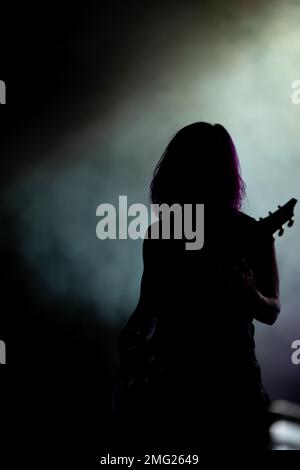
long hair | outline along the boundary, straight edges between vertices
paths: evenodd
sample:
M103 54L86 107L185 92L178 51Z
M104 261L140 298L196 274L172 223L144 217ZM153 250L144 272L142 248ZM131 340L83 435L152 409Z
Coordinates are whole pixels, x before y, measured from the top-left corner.
M201 203L215 205L220 207L240 209L245 195L245 185L241 177L238 155L231 137L224 127L219 124L211 124L204 122L197 122L186 126L177 132L167 146L155 168L150 188L150 199L153 204L194 203Z

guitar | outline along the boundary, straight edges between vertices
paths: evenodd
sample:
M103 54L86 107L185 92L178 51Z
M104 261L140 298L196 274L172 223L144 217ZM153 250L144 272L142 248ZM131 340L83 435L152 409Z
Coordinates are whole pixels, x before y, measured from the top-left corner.
M260 218L257 222L258 223L263 234L269 235L271 234L274 238L276 231L280 237L284 234L285 225L286 223L288 227L292 227L294 223L294 208L297 202L296 198L291 198L286 204L282 206L278 206L278 209L273 213L270 211L268 216L264 218Z

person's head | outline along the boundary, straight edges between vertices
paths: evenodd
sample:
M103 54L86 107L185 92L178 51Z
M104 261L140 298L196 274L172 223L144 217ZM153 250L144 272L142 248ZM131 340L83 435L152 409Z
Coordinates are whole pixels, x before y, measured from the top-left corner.
M245 186L240 174L240 169L238 157L234 144L229 134L221 124L211 124L204 122L197 122L186 126L177 132L167 146L155 168L150 188L150 199L153 204L194 203L202 203L225 208L240 208L245 194Z

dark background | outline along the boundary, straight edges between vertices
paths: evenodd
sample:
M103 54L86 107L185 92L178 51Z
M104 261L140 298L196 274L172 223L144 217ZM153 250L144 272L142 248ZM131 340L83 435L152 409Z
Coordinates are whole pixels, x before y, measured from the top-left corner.
M5 6L2 19L0 77L7 84L7 105L1 107L1 201L1 337L7 344L7 373L13 382L10 397L12 401L11 432L20 436L24 452L31 455L32 445L44 448L84 449L89 457L99 454L101 448L111 441L109 413L111 387L118 367L117 335L137 303L142 266L140 241L100 241L95 238L96 208L102 202L117 203L118 195L127 194L130 202L145 202L153 167L171 136L179 127L196 120L222 122L232 134L240 152L242 169L248 188L245 211L257 217L299 193L299 138L300 108L290 102L291 82L299 78L299 2L232 1L224 3L215 0L192 2L92 2L70 5L54 2ZM278 258L282 279L282 319L272 328L258 326L258 350L267 387L272 398L284 398L300 402L299 368L291 364L291 342L299 337L299 229L297 225L277 244Z

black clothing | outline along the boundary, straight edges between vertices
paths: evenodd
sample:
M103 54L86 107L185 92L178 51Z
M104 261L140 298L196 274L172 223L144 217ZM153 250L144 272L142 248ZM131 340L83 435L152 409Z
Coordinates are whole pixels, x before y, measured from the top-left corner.
M221 214L205 211L205 236L204 247L197 251L185 250L185 240L160 240L145 239L143 248L144 268L138 305L120 336L121 369L120 378L115 391L115 409L119 424L128 437L143 445L204 448L213 447L247 447L260 448L267 443L267 414L268 398L262 385L260 369L255 354L253 312L243 293L234 286L228 290L221 288L218 279L219 266L230 273L234 265L243 256L259 280L260 261L272 243L264 239L258 230L256 221L243 213L233 210Z

